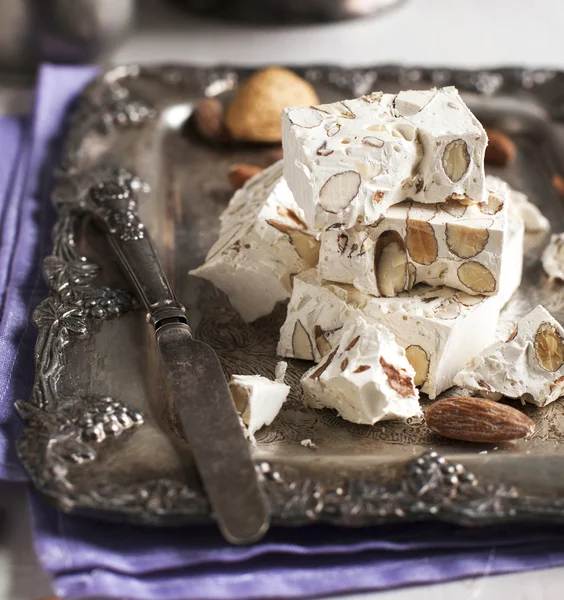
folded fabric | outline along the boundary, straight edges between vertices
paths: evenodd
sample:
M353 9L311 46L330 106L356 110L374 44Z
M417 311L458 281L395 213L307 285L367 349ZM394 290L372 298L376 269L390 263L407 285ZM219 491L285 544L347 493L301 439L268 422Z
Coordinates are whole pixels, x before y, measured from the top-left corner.
M25 476L15 454L13 442L18 430L19 424L13 413L13 398L24 398L29 395L32 377L34 331L29 325L30 311L45 294L45 290L37 281L40 259L36 249L38 224L33 213L34 207L28 203L28 210L22 210L22 200L25 184L25 177L28 170L30 142L29 119L21 117L2 117L0 121L0 139L2 143L2 155L0 159L0 405L0 479L23 480Z
M302 598L341 593L380 590L409 585L434 583L467 577L516 572L562 564L563 552L541 545L530 547L510 548L502 554L496 553L495 547L488 550L462 550L453 556L442 550L430 556L424 552L404 552L399 555L377 552L328 558L312 556L306 560L292 559L278 555L253 560L241 565L212 565L195 570L177 570L165 573L150 574L134 578L100 568L88 573L64 573L57 580L57 588L62 596L70 598L87 597L95 593L97 597L124 598L128 600L163 599L185 600L189 599L208 600L298 598ZM544 552L548 552L548 556L541 558Z
M314 526L303 528L274 528L261 543L250 547L227 546L214 527L185 527L173 529L154 529L107 523L94 523L90 520L62 515L34 496L32 500L37 550L46 569L54 574L57 593L64 597L104 596L109 598L187 600L209 598L222 599L298 598L343 592L384 589L412 584L433 583L469 576L515 572L564 564L564 527L508 526L479 529L467 529L439 523L427 523L347 529L325 526Z
M465 576L510 572L564 564L564 527L511 526L480 529L466 529L438 523L408 524L357 529L342 529L325 526L286 529L274 528L261 543L248 547L227 546L213 526L158 529L103 522L65 515L44 502L32 491L31 506L36 548L42 564L54 577L56 591L61 597L100 596L139 600L273 598L296 598L350 591L382 589L410 584L438 582ZM14 224L9 229L10 238L3 238L0 274L2 301L0 382L2 386L0 448L4 476L14 476L14 461L4 440L13 421L11 409L14 399L29 394L32 376L32 349L34 328L28 325L32 309L47 291L41 285L40 262L48 247L53 214L49 201L50 179L39 176L50 171L58 158L49 141L59 132L68 103L94 74L93 69L45 67L41 72L30 144L22 144L17 168L7 180L0 179L3 233L8 212Z
M31 321L33 311L48 292L42 276L42 263L51 243L51 231L54 220L54 213L49 200L50 189L49 178L57 157L50 145L60 130L62 119L69 103L94 75L95 69L63 69L57 70L57 81L42 75L48 81L39 87L44 91L37 97L33 123L29 128L28 119L6 118L0 120L0 137L2 144L0 179L1 248L0 257L0 479L17 480L25 479L25 475L15 456L14 441L20 426L13 409L15 400L27 398L31 392L33 377L33 360L36 331ZM60 85L60 90L49 89L50 85Z

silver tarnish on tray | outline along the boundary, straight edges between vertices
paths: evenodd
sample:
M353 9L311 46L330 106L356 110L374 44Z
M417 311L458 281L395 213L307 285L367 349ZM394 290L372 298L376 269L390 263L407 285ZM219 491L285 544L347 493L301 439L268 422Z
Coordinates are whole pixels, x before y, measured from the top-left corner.
M220 291L186 273L201 263L218 232L218 218L232 193L224 176L230 162L263 162L264 148L214 149L195 138L184 125L197 100L204 95L228 94L250 70L237 68L153 67L128 66L107 71L85 89L72 112L61 166L57 169L53 199L58 215L52 255L45 260L45 274L52 292L34 314L40 332L36 349L36 380L31 399L16 405L26 426L18 442L18 452L38 490L65 510L146 524L179 524L211 519L210 506L196 474L179 419L164 385L156 343L103 235L94 227L85 205L91 188L112 180L131 190L146 183L151 191L139 198L139 217L150 233L158 254L197 338L213 346L226 373L274 375L276 340L286 307L252 324L243 323ZM434 518L472 525L524 519L564 520L564 406L560 400L543 409L523 406L538 428L532 439L493 447L451 442L429 432L421 421L386 422L370 427L347 423L330 411L312 410L301 402L299 378L307 365L292 360L287 375L293 393L274 423L258 433L253 456L263 474L274 520L282 524L327 521L345 525ZM376 89L386 91L455 84L482 122L511 134L519 149L516 165L499 172L513 186L526 192L548 217L555 231L564 231L564 205L551 186L551 175L564 172L564 73L515 69L472 71L386 67L360 69L314 67L295 70L315 85L323 101L357 96ZM509 334L515 321L541 302L560 322L564 322L564 286L548 282L538 260L546 238L528 235L523 285L503 313L499 335ZM318 450L300 444L309 438Z

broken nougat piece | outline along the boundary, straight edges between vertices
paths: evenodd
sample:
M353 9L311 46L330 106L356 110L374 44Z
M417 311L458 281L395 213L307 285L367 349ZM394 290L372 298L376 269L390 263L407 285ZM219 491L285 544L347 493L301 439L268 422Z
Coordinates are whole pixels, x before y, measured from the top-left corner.
M281 329L278 352L281 356L320 361L340 339L343 326L351 319L362 317L370 324L383 324L395 335L397 343L405 349L408 358L416 372L415 383L432 398L452 385L454 377L470 358L493 342L501 305L498 297L471 296L463 292L444 287L437 288L421 285L394 298L377 298L362 293L349 285L322 282L314 269L296 276L286 320Z
M564 233L552 235L549 243L543 252L542 257L542 265L544 270L551 279L555 279L564 280Z
M376 92L356 99L311 107L287 109L282 114L285 177L298 205L303 209L306 221L311 228L323 229L338 222L348 229L358 223L372 224L391 206L409 198L420 203L442 203L452 196L468 203L484 201L484 171L483 162L487 138L485 130L464 103L454 87L421 91L405 91L395 95Z
M319 364L305 373L301 380L307 402L316 408L335 408L343 419L356 423L372 425L379 421L398 418L403 419L420 416L419 393L414 383L415 371L406 357L404 349L397 344L393 334L384 326L367 323L363 318L358 318L345 326L338 344Z
M282 166L280 161L253 178L240 190L236 192L222 216L219 238L209 251L205 263L189 273L209 280L225 293L234 307L245 321L249 322L271 313L277 303L290 297L292 287L291 280L294 275L317 264L319 248L319 243L307 228L303 219L303 212L297 207L282 175Z
M229 387L237 410L240 415L250 439L254 441L254 433L264 426L272 423L286 400L290 391L290 386L284 384L284 376L286 363L280 362L277 367L276 380L274 381L260 375L232 375L229 383ZM280 369L283 364L284 368Z
M490 191L487 201L470 206L452 199L442 204L420 204L405 202L391 207L380 221L370 226L359 225L347 231L333 226L322 234L319 265L320 276L325 280L351 284L362 292L378 296L392 297L403 291L409 291L417 282L436 286L445 285L473 294L492 295L499 291L501 265L506 255L504 249L507 230L510 188L496 186L497 191Z
M515 329L507 341L493 344L471 360L455 379L455 383L460 386L473 389L488 395L497 393L512 398L520 398L524 401L544 407L564 394L564 328L540 305L519 321Z

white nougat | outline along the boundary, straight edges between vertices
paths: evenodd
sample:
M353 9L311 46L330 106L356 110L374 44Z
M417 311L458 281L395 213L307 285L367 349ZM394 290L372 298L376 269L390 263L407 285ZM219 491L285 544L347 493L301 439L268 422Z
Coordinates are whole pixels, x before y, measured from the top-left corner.
M236 192L221 218L220 236L209 252L204 264L193 270L190 274L209 280L225 293L234 307L245 321L253 321L262 316L270 314L277 303L291 297L292 276L316 265L318 260L319 243L307 228L303 218L303 212L297 207L282 175L282 166L280 161L253 178L240 190Z
M286 109L282 116L285 177L298 205L303 209L306 221L312 229L323 229L337 223L347 229L359 223L372 224L390 207L409 198L419 203L441 203L452 197L469 203L485 201L483 160L487 139L485 130L464 103L454 87L423 91L405 91L396 95L377 93L350 100L312 107Z
M485 395L498 394L532 403L542 407L559 398L564 392L564 328L540 305L517 323L516 328L507 341L497 343L485 349L477 356L473 358L455 378L455 384L476 390Z
M471 358L493 341L501 305L496 297L473 296L448 288L433 288L421 285L394 298L375 298L359 292L350 285L322 283L313 269L296 276L293 294L289 305L287 318L281 330L278 352L281 356L320 361L340 339L343 326L352 319L363 317L368 323L385 325L395 336L398 344L404 348L416 371L416 381L429 396L433 398L452 384L455 375Z
M372 425L379 421L391 419L404 419L421 416L418 391L414 384L415 372L407 358L404 349L397 344L392 333L382 325L368 324L362 317L351 322L344 328L338 345L317 365L304 374L302 381L306 401L316 408L335 408L343 419L356 423Z
M416 384L432 398L452 385L455 376L471 358L494 341L500 310L520 285L523 259L523 224L520 219L511 220L514 224L507 239L507 258L504 262L500 278L500 292L490 297L472 295L447 287L432 287L421 284L392 298L377 298L360 292L350 285L322 282L315 268L304 272L295 278L286 320L281 329L278 353L283 356L319 362L339 340L343 326L352 319L363 317L368 323L385 325L395 335L397 343L403 347L416 372Z
M551 279L558 279L564 282L564 233L553 234L550 239L549 243L543 252L542 257L542 265L544 270Z
M241 417L250 438L254 439L254 434L264 426L271 424L279 412L287 398L291 388L280 380L273 381L265 377L256 375L232 375L229 386L237 410Z
M441 204L418 204L406 202L390 207L383 218L371 226L359 225L348 230L332 227L322 233L319 266L321 277L325 280L351 284L362 292L376 296L390 297L409 290L418 282L436 286L445 285L471 294L492 295L498 292L508 224L509 200L510 189L497 187L489 193L487 202L469 205L454 200Z

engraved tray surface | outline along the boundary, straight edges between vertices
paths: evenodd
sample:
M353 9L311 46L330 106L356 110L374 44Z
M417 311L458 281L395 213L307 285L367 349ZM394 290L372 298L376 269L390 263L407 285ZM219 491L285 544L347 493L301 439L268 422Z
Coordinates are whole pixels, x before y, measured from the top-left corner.
M206 282L187 275L188 270L200 264L217 235L219 216L232 194L225 176L230 163L237 161L265 164L265 148L245 146L218 150L197 139L184 122L201 96L229 94L250 71L238 68L154 67L126 66L107 71L86 88L70 115L62 164L57 170L53 199L58 212L53 252L45 261L45 274L52 292L34 313L39 332L36 350L36 379L31 399L16 405L26 426L18 442L18 452L37 488L64 510L147 524L178 524L211 519L211 514L164 387L152 334L103 238L82 211L83 199L90 186L107 181L147 191L139 195L139 215L155 240L158 252L197 335L215 348L227 373L274 375L276 341L286 307L250 325L242 322L222 294ZM324 520L344 525L435 518L466 524L483 524L511 520L564 520L564 406L558 401L543 409L527 405L523 410L536 422L537 431L530 440L492 446L451 442L429 432L421 421L383 422L372 427L349 424L330 411L309 409L300 399L299 377L308 365L290 360L291 397L273 424L259 432L254 455L264 478L275 521L292 525ZM356 96L377 89L384 91L455 84L483 123L506 131L517 143L519 152L515 166L497 172L539 204L556 232L564 230L564 205L552 188L551 175L564 172L564 73L515 69L468 71L390 67L346 69L325 66L295 69L315 85L323 101ZM540 302L564 323L564 286L549 283L538 262L546 235L527 235L524 282L503 313L499 335L509 334L515 321ZM315 451L299 444L308 437L319 447Z

